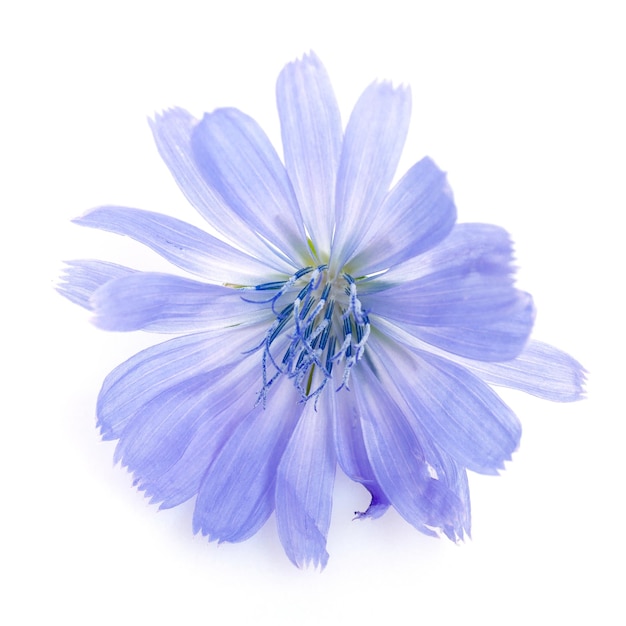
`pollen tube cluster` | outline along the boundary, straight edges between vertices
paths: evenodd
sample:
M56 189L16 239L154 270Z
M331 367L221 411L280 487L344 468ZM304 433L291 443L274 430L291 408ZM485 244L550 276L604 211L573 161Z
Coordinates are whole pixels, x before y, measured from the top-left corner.
M270 291L275 292L270 298L259 300L243 298L251 303L270 305L275 316L261 343L249 352L262 351L262 387L259 393L259 402L265 403L269 389L280 376L286 376L292 379L303 400L316 399L332 378L333 368L343 367L336 390L347 388L352 368L363 356L370 329L368 317L358 298L356 282L350 275L344 273L333 278L329 277L327 265L300 269L286 281L261 284L246 290L258 292Z

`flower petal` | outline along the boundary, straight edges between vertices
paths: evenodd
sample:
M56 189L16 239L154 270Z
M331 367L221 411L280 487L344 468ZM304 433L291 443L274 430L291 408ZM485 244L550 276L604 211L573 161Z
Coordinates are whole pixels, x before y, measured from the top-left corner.
M199 275L212 282L248 285L266 281L272 275L268 266L199 229L180 220L165 215L137 209L113 206L106 206L93 209L73 221L77 224L129 236L152 249L173 264L188 272Z
M259 382L260 363L258 357L189 378L162 392L135 411L122 433L114 456L134 474L136 484L155 502L162 502L161 508L172 507L196 495L206 470L241 420L255 403L255 384Z
M497 363L463 360L464 365L488 383L517 389L544 399L560 402L578 401L584 397L585 370L580 363L564 352L542 342L530 340L520 355L512 360Z
M521 426L518 419L508 406L482 381L463 367L449 361L425 352L412 352L389 345L374 337L371 341L372 346L406 404L405 414L420 423L428 437L455 459L461 465L477 473L495 474L504 467L504 463L518 447L521 435Z
M58 292L71 301L88 310L93 310L89 299L97 289L109 281L135 273L134 269L112 263L96 260L74 260L67 263L61 276L61 281L57 288Z
M518 291L518 298L512 307L505 312L502 320L482 322L476 318L465 324L447 327L431 327L407 326L408 330L417 337L428 343L460 356L482 361L505 361L514 358L520 354L526 345L534 323L535 310L531 295Z
M454 522L442 527L443 533L452 541L462 540L467 536L471 536L471 508L468 478L466 469L458 464L453 458L433 442L426 433L417 423L413 422L412 427L422 447L427 463L433 468L438 480L444 482L446 486L458 499L458 514Z
M196 162L207 183L221 195L234 212L276 250L283 254L298 268L304 266L308 253L305 233L296 198L286 171L277 154L266 135L254 120L236 109L226 108L206 114L194 130L191 140Z
M138 353L117 367L106 377L99 395L97 405L98 426L104 440L118 439L129 421L142 407L163 392L199 375L211 373L217 377L224 368L242 360L246 352L256 345L265 332L265 328L246 326L187 335L157 344Z
M336 210L336 230L331 259L331 268L340 269L355 254L387 192L394 176L406 137L410 117L411 101L410 89L404 87L394 88L387 82L370 84L358 101L347 124L337 179Z
M334 224L335 185L343 135L339 110L331 84L325 69L316 55L312 52L301 60L288 64L281 73L277 82L277 102L280 119L286 168L294 188L306 227L318 252L323 251L329 254Z
M407 324L432 327L474 324L478 322L489 323L506 318L510 312L517 308L519 300L526 300L526 295L514 288L510 277L505 274L485 273L464 267L459 267L429 275L391 289L363 298L368 310L381 314L389 319Z
M336 463L332 434L332 424L330 416L318 413L313 402L308 402L283 455L278 468L276 484L276 517L279 536L288 557L298 567L309 565L325 567L328 560L326 542L331 518L332 500Z
M189 201L208 222L212 226L229 240L236 244L255 258L264 260L267 265L282 273L291 274L293 270L292 266L280 255L257 236L248 223L233 211L215 189L208 184L201 173L192 151L191 138L198 121L188 112L180 108L174 108L156 116L150 123L159 152L181 190Z
M342 393L324 393L325 409L332 416L337 459L342 470L350 479L363 485L371 493L371 501L366 511L362 512L356 512L357 518L370 518L375 519L382 516L388 508L390 504L382 489L375 478L365 447L359 414L354 404L352 394Z
M274 495L277 467L304 407L300 401L300 395L290 381L283 377L276 382L266 409L259 403L247 413L236 430L224 445L205 475L197 498L193 522L194 532L201 532L212 540L235 542L242 541L256 533L269 517L274 509Z
M158 273L136 272L136 273L110 281L97 290L92 297L90 303L95 314L93 323L104 330L117 331L145 330L153 332L190 332L254 323L263 319L271 319L272 314L263 307L243 300L240 291L230 288L203 283L176 276Z
M368 233L365 238L367 242L350 262L349 266L355 269L350 272L358 276L378 272L417 256L441 242L450 232L456 220L456 207L445 175L428 156L413 166L387 195L380 209L373 215Z
M460 356L487 361L507 360L516 357L525 346L534 322L534 307L530 296L514 288L511 243L507 233L498 227L480 224L457 225L442 243L412 260L393 269L359 289L363 305L374 315L381 315L406 328L418 338Z
M508 279L508 285L512 284L515 270L513 263L513 248L509 234L502 228L489 224L468 223L455 225L447 236L437 245L410 259L406 262L397 265L375 279L366 283L368 293L387 291L396 287L403 287L417 280L432 276L456 279L475 275Z
M375 373L380 370L371 359L376 356L370 350L369 355L371 366L360 363L351 380L351 385L356 409L359 413L366 450L377 480L392 505L407 521L426 534L436 534L433 529L439 529L448 534L462 535L465 515L464 504L449 486L448 481L438 479L435 469L428 462L419 440L403 412Z

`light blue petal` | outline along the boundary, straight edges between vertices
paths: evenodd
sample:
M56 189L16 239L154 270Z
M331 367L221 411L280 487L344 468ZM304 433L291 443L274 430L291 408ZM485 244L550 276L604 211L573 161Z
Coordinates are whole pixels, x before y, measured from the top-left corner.
M382 316L407 329L416 337L452 353L474 359L488 361L508 360L516 357L523 349L529 337L534 321L535 312L531 296L514 288L513 279L512 250L509 235L502 229L494 226L479 224L456 225L448 237L437 246L412 260L394 268L382 276L365 284L359 291L363 305L373 315Z
M368 233L365 238L366 243L361 247L359 252L350 262L348 271L357 276L378 272L417 256L441 242L450 232L456 220L456 207L445 175L429 157L425 157L411 168L386 197L379 211L373 215Z
M247 326L187 335L170 340L145 349L117 367L106 377L99 395L97 405L98 425L104 440L118 439L131 419L141 408L163 392L199 375L208 374L218 378L222 369L242 360L245 352L257 345L265 332L265 327Z
M363 303L370 311L379 313L389 319L407 324L433 327L444 326L485 324L499 321L506 318L511 312L517 309L520 300L525 301L526 295L514 288L511 278L505 274L488 274L466 268L460 267L427 276L398 287L363 297Z
M230 288L208 284L167 274L139 272L108 282L95 292L90 301L94 314L93 323L101 329L113 331L125 331L142 330L167 333L190 332L254 323L263 319L271 319L272 315L263 305L253 304L242 300L240 291Z
M336 209L336 230L331 257L331 270L341 268L357 251L385 197L394 176L406 137L410 117L411 101L410 89L404 87L394 88L387 82L371 84L361 96L352 113L346 129L337 180Z
M354 404L351 393L324 393L325 409L332 418L337 459L342 470L351 479L363 485L371 493L371 501L366 511L362 512L356 512L357 517L375 519L382 516L388 508L390 503L376 479L370 463L364 443L359 413Z
M57 287L57 291L74 303L88 310L93 310L89 299L97 289L109 281L135 273L133 269L112 263L96 260L73 260L65 263L65 267L60 277L61 281Z
M309 565L325 567L329 556L325 547L331 518L332 500L336 463L332 432L332 421L329 415L318 413L313 402L308 402L283 455L278 468L276 486L276 517L279 536L288 557L298 567Z
M266 243L251 229L250 225L230 208L216 190L209 185L202 175L195 160L191 144L191 138L198 121L184 109L174 108L156 116L150 123L159 152L181 190L198 212L220 233L254 258L262 259L275 270L290 275L293 271L292 265Z
M280 74L277 84L277 102L280 119L286 168L293 185L306 227L317 251L329 253L334 225L335 187L343 134L339 110L331 84L325 69L316 55L312 52L301 60L288 64Z
M431 261L423 274L379 292L367 296L366 301L369 309L396 321L423 326L448 326L460 324L475 324L475 320L492 322L506 317L509 311L516 308L521 293L513 286L510 244L496 249L472 244L473 238L469 237L465 240L450 236L460 245L452 245L447 241L423 257L429 256ZM383 275L380 282L389 284L387 276ZM505 233L496 228L494 233Z
M272 275L268 266L199 229L180 220L164 215L137 209L113 206L95 208L73 221L77 224L128 236L148 246L173 264L188 272L199 275L211 282L247 285L267 282Z
M471 507L468 477L466 469L457 463L450 455L445 452L434 442L430 438L417 422L413 421L411 425L422 447L426 461L434 470L439 480L445 483L446 487L458 498L458 513L454 522L442 527L443 533L452 541L462 540L466 537L471 536Z
M381 382L370 367L379 368L370 360L371 365L360 362L351 380L351 390L354 395L355 407L359 414L367 453L378 483L393 506L406 520L422 532L433 535L437 529L448 534L453 530L458 536L462 534L465 515L464 503L450 487L447 480L438 479L435 468L429 464L422 446L402 409L390 394L394 391ZM375 356L369 351L370 359Z
M160 508L173 508L198 493L207 469L241 422L248 415L251 406L255 405L260 385L258 385L259 379L258 370L251 372L251 376L241 381L242 385L248 383L247 389L243 389L241 395L237 397L225 392L225 405L223 410L203 422L178 461L156 480L146 481L142 486L147 496L152 498L151 502L162 501Z
M212 540L234 542L243 541L257 532L269 517L274 509L277 467L304 407L300 400L300 395L290 380L283 377L277 381L265 408L261 402L250 410L233 434L224 445L205 475L197 498L193 522L194 532L201 532Z
M463 360L463 364L488 383L517 389L544 399L560 402L578 401L584 397L585 370L580 363L564 352L542 342L530 340L520 355L512 360L496 363Z
M517 358L500 362L486 362L462 357L429 344L407 331L379 317L376 321L377 328L383 333L398 342L420 351L427 351L459 364L471 371L487 383L518 389L544 399L560 402L576 401L584 398L586 371L580 363L567 354L547 344L530 339Z
M409 409L408 415L422 426L428 437L463 466L478 473L497 474L518 447L521 435L521 425L513 412L486 384L462 366L425 352L410 352L395 345L384 343L373 336L368 347L374 350Z
M238 216L273 246L286 255L297 268L307 264L308 252L305 233L296 198L286 171L268 138L255 121L236 109L226 108L206 114L194 130L192 137L192 146L197 165L208 184L219 193Z
M431 474L435 475L457 499L456 513L447 524L442 524L441 531L452 541L462 540L471 534L471 505L468 479L466 469L462 466L438 445L425 430L419 421L410 417L412 410L400 396L395 381L379 368L378 373L383 379L388 391L403 407L403 412L407 417L407 422L411 428L419 444Z
M161 508L175 506L197 494L203 477L212 461L243 418L255 404L255 386L260 384L260 358L252 358L235 365L227 366L189 378L163 391L136 411L123 430L116 451L115 460L120 461L134 474L136 484L155 502L162 502Z
M368 292L386 290L434 274L454 273L464 269L468 272L476 272L487 275L496 274L513 276L515 269L513 262L513 248L510 236L503 228L490 224L464 223L455 225L447 236L437 245L410 259L393 267L387 272L366 284Z
M411 325L405 327L419 339L453 354L472 359L484 361L503 361L512 359L519 355L527 344L535 319L535 309L531 296L522 292L517 292L518 298L513 307L507 310L504 319L482 323L476 317L467 323L448 327L427 327Z

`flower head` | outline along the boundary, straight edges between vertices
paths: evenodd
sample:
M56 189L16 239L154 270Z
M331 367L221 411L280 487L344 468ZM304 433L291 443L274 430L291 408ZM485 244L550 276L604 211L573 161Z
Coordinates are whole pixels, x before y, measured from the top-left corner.
M146 330L180 335L135 355L107 376L97 403L98 425L104 439L118 440L116 455L150 499L167 508L196 497L193 528L213 540L235 542L251 537L275 511L279 535L288 557L296 564L325 565L335 467L370 490L371 504L359 517L380 517L390 505L420 531L459 539L470 533L470 505L466 470L495 475L518 446L521 430L517 417L488 384L505 385L558 402L581 397L584 369L567 354L529 338L534 318L532 298L514 286L511 241L500 227L482 224L456 224L456 208L445 175L430 158L421 159L391 188L410 118L410 90L381 81L369 85L358 101L344 130L326 70L313 53L285 67L278 80L277 97L284 152L284 164L256 122L236 109L219 109L198 120L179 108L160 114L151 122L158 150L187 199L223 238L217 238L178 219L138 209L109 206L93 209L75 222L134 238L198 279L143 271L94 260L69 262L60 292L93 313L94 324L109 331Z

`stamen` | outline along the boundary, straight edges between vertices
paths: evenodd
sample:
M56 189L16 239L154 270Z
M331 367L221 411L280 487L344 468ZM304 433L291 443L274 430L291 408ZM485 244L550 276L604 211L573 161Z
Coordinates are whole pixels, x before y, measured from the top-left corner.
M315 268L309 267L299 270L283 282L268 282L244 290L249 291L276 291L271 298L260 301L243 299L256 304L271 304L271 308L276 317L260 343L245 354L249 354L262 349L262 387L256 400L265 404L270 387L282 375L291 378L304 403L314 397L316 407L320 395L331 378L335 363L344 362L341 383L337 390L348 387L351 372L356 363L362 358L370 331L369 320L358 298L356 281L347 273L331 281L327 275L327 265L321 265ZM293 300L278 312L278 300L289 298L290 293ZM341 307L341 313L335 313L338 301ZM280 336L282 348L277 347Z
M242 296L242 300L253 303L262 304L272 302L272 311L276 314L275 305L278 299L294 286L297 281L302 277L311 272L315 268L307 267L299 270L283 283L279 282L273 282L265 283L252 287L244 287L241 291L260 291L278 289L278 293L270 299L258 301L247 299Z

